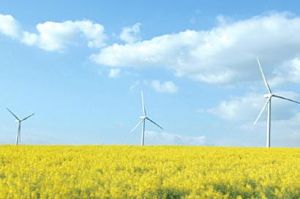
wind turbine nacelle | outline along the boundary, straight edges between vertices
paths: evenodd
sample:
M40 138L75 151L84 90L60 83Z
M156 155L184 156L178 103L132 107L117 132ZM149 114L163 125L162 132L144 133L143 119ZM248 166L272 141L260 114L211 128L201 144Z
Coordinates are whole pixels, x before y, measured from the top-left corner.
M270 93L266 94L265 93L264 98L270 98L274 95L272 94L268 94Z
M140 116L140 119L146 119L146 116Z

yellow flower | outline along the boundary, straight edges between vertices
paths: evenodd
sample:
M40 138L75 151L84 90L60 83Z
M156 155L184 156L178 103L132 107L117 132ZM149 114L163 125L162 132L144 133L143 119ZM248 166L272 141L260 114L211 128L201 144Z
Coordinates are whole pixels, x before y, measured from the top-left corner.
M300 198L300 149L288 149L274 148L270 149L256 148L195 147L155 146L147 147L125 146L17 146L0 146L0 198L125 198L235 198Z

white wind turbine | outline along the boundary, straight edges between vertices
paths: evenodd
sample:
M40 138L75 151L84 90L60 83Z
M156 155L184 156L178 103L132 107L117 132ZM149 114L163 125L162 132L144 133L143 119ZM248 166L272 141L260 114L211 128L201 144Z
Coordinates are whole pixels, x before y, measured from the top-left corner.
M254 123L255 126L256 124L260 118L263 112L265 111L266 107L268 107L267 110L267 123L266 142L266 147L270 147L271 145L271 108L272 98L278 98L300 104L300 102L294 100L278 95L274 94L271 90L269 85L267 81L260 63L259 59L257 57L257 62L263 79L265 86L268 92L268 93L263 96L266 98L266 101L259 114Z
M141 119L134 128L130 131L131 133L137 129L140 124L142 124L142 129L141 142L141 146L144 146L145 134L145 128L146 120L147 120L152 123L158 127L162 130L163 130L163 128L155 122L152 120L147 116L147 113L144 102L144 97L143 92L141 92L142 106L142 114L144 115L140 116L140 118Z
M34 115L34 113L33 113L30 115L22 119L19 119L19 117L9 109L7 107L7 109L12 115L16 120L18 123L18 128L16 140L16 145L18 145L21 141L21 128L22 122L26 120Z

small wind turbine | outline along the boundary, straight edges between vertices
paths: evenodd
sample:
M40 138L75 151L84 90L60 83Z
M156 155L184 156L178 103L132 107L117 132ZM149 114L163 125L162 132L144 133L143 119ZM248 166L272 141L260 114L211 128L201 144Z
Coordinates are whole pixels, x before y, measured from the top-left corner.
M34 115L34 113L33 113L30 115L22 119L19 119L19 117L9 109L7 107L7 109L12 115L14 117L18 123L18 130L16 140L16 145L18 145L21 141L21 128L22 122L26 120Z
M141 146L144 146L145 134L145 128L146 120L147 120L155 125L162 130L163 130L163 128L155 122L148 117L147 114L144 102L144 97L143 92L141 92L142 106L142 114L144 115L140 116L140 118L141 119L137 124L130 132L132 132L136 130L141 123L142 125L142 131L141 142Z
M294 100L278 95L274 94L271 90L269 85L267 81L260 63L259 59L257 57L257 62L263 79L265 86L268 92L268 93L263 96L266 98L266 101L259 114L254 123L255 126L256 124L260 118L263 112L265 111L266 107L268 107L267 112L267 123L266 142L266 147L270 147L271 145L271 105L272 99L273 97L278 98L300 104L300 102Z

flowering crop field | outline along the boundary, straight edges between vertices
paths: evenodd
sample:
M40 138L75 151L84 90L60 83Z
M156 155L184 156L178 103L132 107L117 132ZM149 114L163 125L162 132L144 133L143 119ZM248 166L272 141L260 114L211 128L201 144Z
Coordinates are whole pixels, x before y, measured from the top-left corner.
M273 148L269 149L257 148L195 147L153 146L144 147L130 146L0 146L0 198L300 198L300 149L293 149Z

